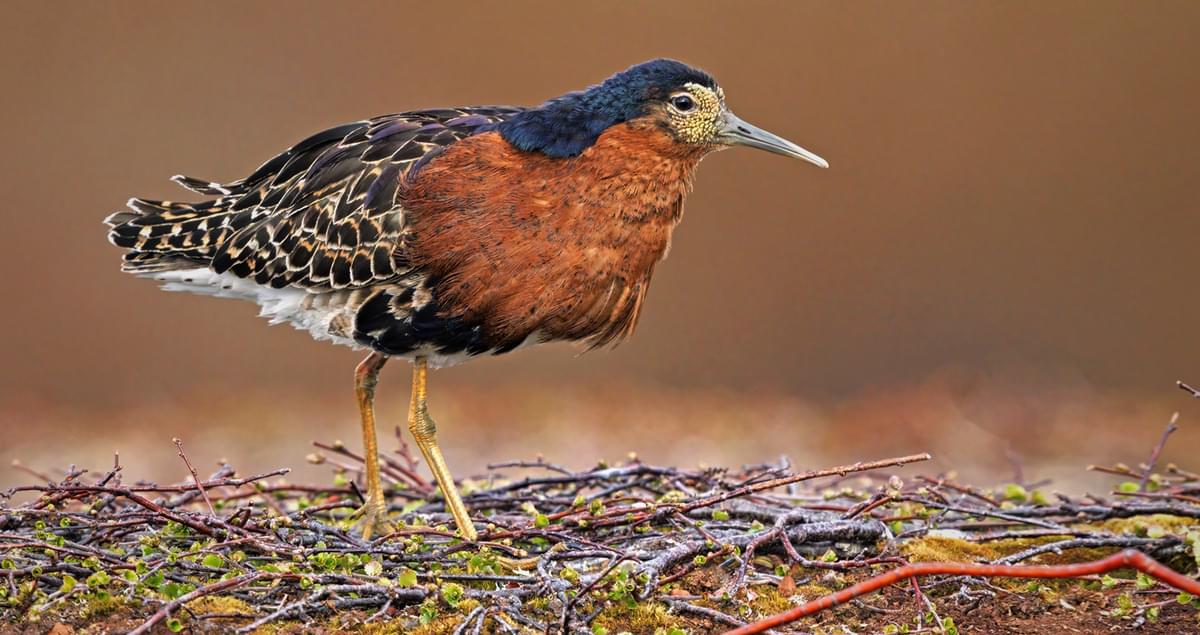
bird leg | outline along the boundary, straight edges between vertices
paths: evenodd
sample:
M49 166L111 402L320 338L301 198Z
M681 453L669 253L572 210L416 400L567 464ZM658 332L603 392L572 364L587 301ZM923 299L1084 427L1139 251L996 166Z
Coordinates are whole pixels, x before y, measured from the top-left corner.
M379 372L387 361L387 356L373 352L356 366L355 379L355 390L361 417L366 473L367 499L362 508L355 514L359 516L357 523L361 528L363 539L369 539L375 534L384 535L392 532L394 528L387 519L387 507L380 472L373 403Z
M464 504L457 491L454 481L436 440L436 425L427 412L426 395L427 363L425 358L419 357L414 360L414 369L412 399L409 416L409 429L432 472L442 492L448 510L454 518L460 534L465 540L474 541L477 537L477 533Z

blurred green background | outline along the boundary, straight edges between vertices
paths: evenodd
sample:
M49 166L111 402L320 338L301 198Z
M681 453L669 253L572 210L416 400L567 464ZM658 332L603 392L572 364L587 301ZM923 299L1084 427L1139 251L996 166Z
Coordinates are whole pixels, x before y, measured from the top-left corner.
M1172 387L1176 379L1200 381L1200 297L1195 292L1200 85L1200 6L1193 2L914 3L763 2L453 4L277 2L155 3L6 3L0 41L4 146L0 161L5 207L0 237L3 363L0 367L0 457L49 471L72 463L104 467L119 448L130 475L172 479L183 475L169 438L182 436L202 469L225 457L247 472L302 463L312 438L359 440L350 377L359 355L284 327L268 328L250 304L167 292L118 272L119 251L106 243L100 220L132 195L173 199L187 195L166 180L174 173L231 181L312 131L368 116L423 107L493 103L534 104L651 57L674 56L713 72L737 113L828 158L828 172L755 151L728 151L705 161L669 258L659 269L636 337L616 350L579 356L567 346L550 346L435 373L431 403L452 465L462 474L481 471L487 462L537 454L574 466L635 451L648 460L718 464L773 460L784 452L807 466L926 450L938 454L937 466L984 478L1010 478L1010 457L1021 456L1028 476L1050 475L1092 486L1085 463L1142 460L1172 410L1183 409L1183 425L1166 456L1183 459L1200 451L1200 405ZM398 363L384 372L379 413L383 420L403 423L409 378ZM0 466L0 487L30 477Z

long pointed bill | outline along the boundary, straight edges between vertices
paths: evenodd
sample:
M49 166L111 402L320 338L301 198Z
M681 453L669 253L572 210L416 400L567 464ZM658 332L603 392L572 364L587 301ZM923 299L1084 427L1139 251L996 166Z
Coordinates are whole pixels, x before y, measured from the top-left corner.
M750 124L731 113L726 112L724 116L724 122L718 138L721 142L730 145L742 145L778 154L808 161L822 168L828 168L829 164L825 159L793 143L774 134Z

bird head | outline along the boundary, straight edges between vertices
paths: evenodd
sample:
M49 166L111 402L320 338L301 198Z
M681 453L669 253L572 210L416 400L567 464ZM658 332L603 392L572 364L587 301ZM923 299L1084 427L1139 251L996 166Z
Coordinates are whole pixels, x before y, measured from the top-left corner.
M726 105L724 92L710 74L675 60L657 59L633 66L584 91L567 94L525 111L500 125L499 129L504 138L522 151L538 151L553 157L577 156L593 144L604 131L611 126L636 120L649 120L672 135L676 142L710 150L742 145L805 160L822 167L828 167L828 163L817 155L783 138L748 123L733 114Z

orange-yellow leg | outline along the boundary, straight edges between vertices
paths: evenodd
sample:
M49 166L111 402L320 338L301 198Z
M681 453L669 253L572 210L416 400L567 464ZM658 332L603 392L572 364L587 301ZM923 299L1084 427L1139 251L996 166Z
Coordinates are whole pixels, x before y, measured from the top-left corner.
M442 492L448 510L454 518L460 534L465 540L474 541L477 537L477 533L464 504L456 488L454 481L436 440L436 425L427 412L426 397L427 363L425 359L418 357L414 362L414 369L412 399L409 416L409 429L432 472Z
M373 403L379 372L388 360L387 356L373 352L357 366L355 374L355 389L361 417L366 473L367 500L358 513L359 517L357 523L361 528L363 539L369 539L375 534L382 535L392 532L394 528L387 519L387 507L380 472Z

